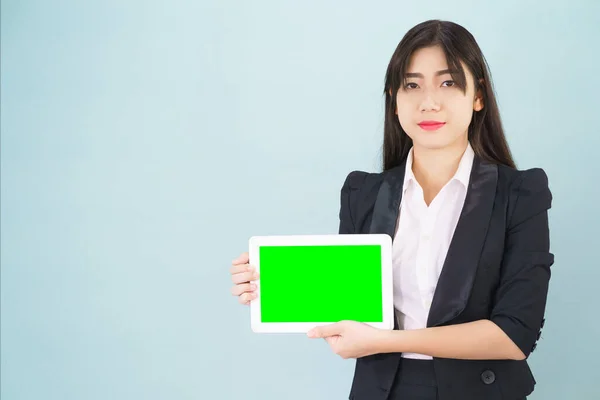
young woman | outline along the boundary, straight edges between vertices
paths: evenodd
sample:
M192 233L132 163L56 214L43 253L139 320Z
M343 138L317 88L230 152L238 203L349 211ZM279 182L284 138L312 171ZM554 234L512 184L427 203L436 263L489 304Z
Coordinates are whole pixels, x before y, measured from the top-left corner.
M533 392L535 381L526 360L536 346L543 324L553 254L549 252L548 212L552 198L545 172L541 169L517 170L506 142L486 62L473 36L463 27L451 22L432 20L417 25L406 34L393 54L387 70L384 93L386 100L383 152L383 173L351 172L342 186L339 233L387 233L393 238L394 305L397 317L394 331L381 330L353 321L343 321L311 330L308 337L325 338L335 353L345 358L357 358L350 399L519 400ZM258 279L244 252L232 265L233 292L244 305L256 297L254 280Z

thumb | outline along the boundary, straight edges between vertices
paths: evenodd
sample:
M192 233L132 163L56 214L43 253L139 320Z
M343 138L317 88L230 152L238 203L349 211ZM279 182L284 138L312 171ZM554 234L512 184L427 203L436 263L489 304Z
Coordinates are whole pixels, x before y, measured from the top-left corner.
M323 338L341 334L342 328L341 330L341 325L338 321L338 323L328 324L330 325L319 326L312 329L307 333L308 337L313 338Z

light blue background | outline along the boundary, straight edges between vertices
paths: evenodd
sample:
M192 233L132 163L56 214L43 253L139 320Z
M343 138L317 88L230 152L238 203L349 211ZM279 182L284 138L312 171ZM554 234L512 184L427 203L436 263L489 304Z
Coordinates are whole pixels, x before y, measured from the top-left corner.
M383 81L387 63L402 35L412 26L428 18L451 19L466 26L478 39L491 67L510 144L520 168L543 167L548 173L555 200L551 215L552 249L556 256L545 330L530 361L539 385L531 399L599 399L600 350L598 225L598 151L600 144L598 125L600 6L598 1L503 1L493 5L480 1L380 2L320 1L59 1L3 0L1 16L1 399L347 399L355 362L334 356L324 341L309 340L302 335L257 335L250 332L249 311L230 296L229 262L245 249L250 235L335 233L338 223L339 189L347 173L354 169L378 170L383 123ZM290 281L290 292L302 297L301 271L296 283Z

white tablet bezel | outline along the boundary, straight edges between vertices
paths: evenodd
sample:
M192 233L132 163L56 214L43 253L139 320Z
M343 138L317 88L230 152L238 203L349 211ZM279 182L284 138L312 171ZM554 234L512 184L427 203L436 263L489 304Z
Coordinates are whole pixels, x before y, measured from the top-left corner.
M366 323L371 326L382 329L393 329L393 320L394 316L393 307L392 250L392 241L389 235L383 234L333 234L331 235L298 235L276 236L254 236L249 239L249 264L255 267L260 275L259 246L304 245L380 245L382 252L382 290L383 322ZM251 301L250 306L252 331L259 333L305 333L314 327L331 324L322 322L284 323L261 323L261 315L260 276L258 280L252 282L257 285L256 291L258 295L256 299ZM291 295L294 295L294 283L290 282ZM303 277L298 277L300 282Z

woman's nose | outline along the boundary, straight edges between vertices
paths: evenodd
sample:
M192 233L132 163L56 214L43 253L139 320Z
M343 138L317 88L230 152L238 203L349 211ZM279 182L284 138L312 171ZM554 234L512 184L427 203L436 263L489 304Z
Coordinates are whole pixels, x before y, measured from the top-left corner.
M438 111L440 107L439 102L434 99L434 98L429 91L428 93L426 93L420 105L421 111Z

